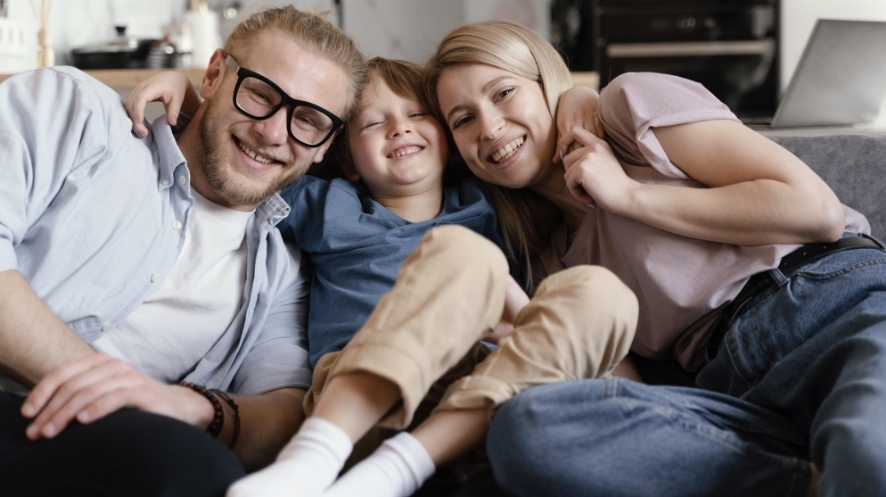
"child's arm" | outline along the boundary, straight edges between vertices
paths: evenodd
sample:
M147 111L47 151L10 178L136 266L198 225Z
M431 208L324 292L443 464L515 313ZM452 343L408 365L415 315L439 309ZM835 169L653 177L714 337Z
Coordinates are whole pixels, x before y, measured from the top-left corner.
M148 131L144 124L144 111L148 102L155 101L161 101L166 111L168 123L175 126L180 111L190 115L195 113L201 102L190 80L181 72L168 71L154 75L141 83L133 89L124 106L133 123L132 133L141 138L147 136Z
M556 119L559 137L567 136L573 128L578 127L591 132L599 138L604 139L604 131L597 112L597 105L599 98L599 94L591 88L586 86L574 86L562 94L558 103ZM561 158L573 150L573 141L566 142L561 139L558 143L557 151L553 159L555 163L560 162Z

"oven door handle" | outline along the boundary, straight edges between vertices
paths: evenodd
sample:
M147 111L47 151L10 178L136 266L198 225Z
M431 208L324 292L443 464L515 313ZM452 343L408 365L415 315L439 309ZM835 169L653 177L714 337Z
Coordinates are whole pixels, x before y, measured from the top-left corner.
M726 56L749 55L764 55L772 50L773 40L748 40L746 41L721 41L687 42L637 43L629 43L611 44L606 46L606 55L611 58L648 58L671 57L700 56Z

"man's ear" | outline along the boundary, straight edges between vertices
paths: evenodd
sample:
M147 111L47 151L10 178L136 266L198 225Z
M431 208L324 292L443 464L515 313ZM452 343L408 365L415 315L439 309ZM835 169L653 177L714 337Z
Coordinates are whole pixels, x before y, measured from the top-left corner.
M209 64L203 76L199 89L199 93L203 99L211 98L218 90L223 80L227 67L225 60L226 56L225 52L221 49L216 49L210 59Z

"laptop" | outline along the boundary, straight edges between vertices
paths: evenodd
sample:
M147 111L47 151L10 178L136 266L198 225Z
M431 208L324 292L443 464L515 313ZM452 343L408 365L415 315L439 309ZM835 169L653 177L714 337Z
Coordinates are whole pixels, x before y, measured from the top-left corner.
M819 19L812 33L789 86L781 99L769 128L776 129L819 126L848 126L873 123L877 118L886 94L886 22L831 20Z

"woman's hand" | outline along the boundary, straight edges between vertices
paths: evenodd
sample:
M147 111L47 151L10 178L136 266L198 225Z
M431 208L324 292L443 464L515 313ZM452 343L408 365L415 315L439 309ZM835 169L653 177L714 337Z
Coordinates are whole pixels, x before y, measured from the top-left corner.
M497 344L499 340L511 333L514 329L514 322L519 312L528 304L530 299L513 277L509 276L505 292L505 304L501 320L490 335L484 337L484 340Z
M588 131L602 140L605 136L602 124L597 113L597 105L599 98L599 94L591 88L586 86L576 86L568 90L561 95L558 105L556 120L559 139L556 153L553 159L554 163L558 163L563 157L574 150L575 142L570 138L565 138L571 129L578 127Z
M193 92L193 88L187 76L180 72L168 71L152 76L135 87L125 102L124 107L133 123L132 132L141 139L148 135L148 131L144 124L144 111L148 102L161 101L166 111L167 120L170 125L176 125L177 118L189 89Z
M588 205L598 205L610 211L616 211L621 202L627 198L632 187L637 184L627 176L607 143L589 131L576 127L561 136L561 141L565 140L574 144L575 150L563 157L563 163L566 171L564 176L570 192L576 199Z

